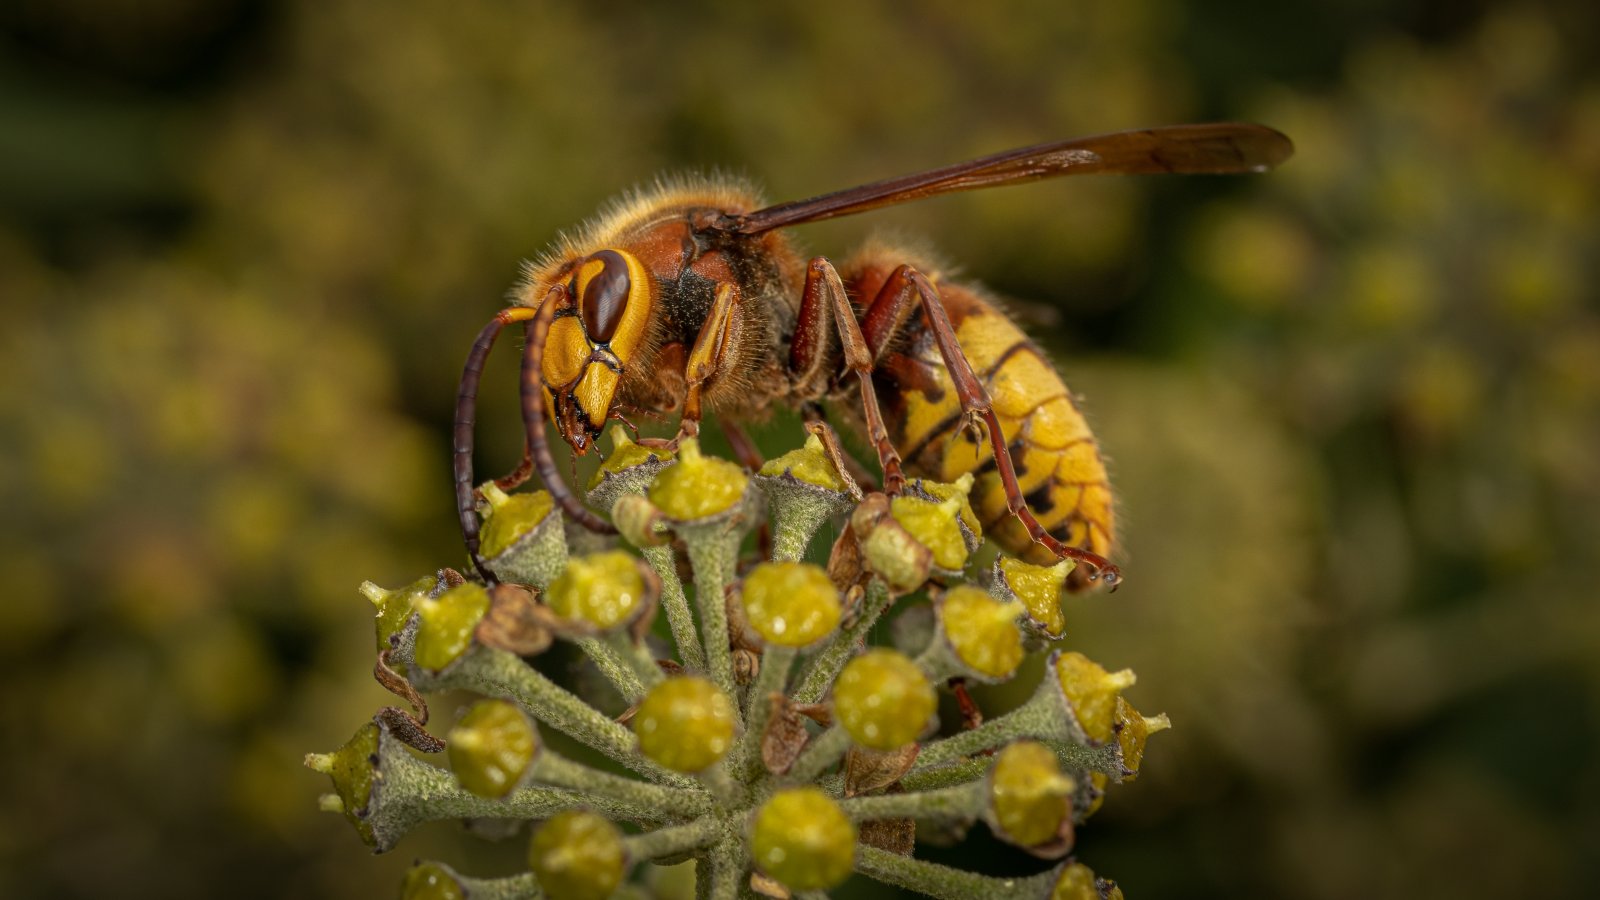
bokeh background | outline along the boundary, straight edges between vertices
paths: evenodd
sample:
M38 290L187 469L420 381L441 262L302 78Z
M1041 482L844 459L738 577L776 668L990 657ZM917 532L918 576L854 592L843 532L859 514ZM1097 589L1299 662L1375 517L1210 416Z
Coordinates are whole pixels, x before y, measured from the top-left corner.
M1088 179L965 195L799 230L807 246L836 256L879 228L919 234L1007 298L1086 398L1124 499L1127 587L1072 604L1072 644L1140 672L1139 706L1169 712L1178 727L1153 742L1143 779L1117 791L1080 838L1080 857L1139 897L1576 897L1600 894L1600 222L1600 7L1571 2L1178 2L541 4L235 0L13 0L0 6L0 674L4 690L0 894L7 897L389 896L412 856L435 854L485 872L510 857L449 825L427 829L387 857L368 856L343 820L314 810L323 780L299 767L301 753L335 747L387 697L369 681L371 613L357 583L399 584L460 558L449 491L447 421L461 358L526 258L617 191L678 167L748 172L782 200L1028 143L1126 127L1230 117L1270 122L1298 142L1291 164L1260 179ZM509 357L490 373L482 465L508 469L519 451Z

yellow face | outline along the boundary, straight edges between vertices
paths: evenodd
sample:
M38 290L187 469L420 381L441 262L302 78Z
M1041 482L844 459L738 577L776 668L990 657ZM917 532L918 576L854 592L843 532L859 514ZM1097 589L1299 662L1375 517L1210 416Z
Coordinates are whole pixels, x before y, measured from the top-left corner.
M605 249L588 256L575 267L567 284L567 293L556 310L546 341L542 372L551 400L551 414L562 435L579 455L585 454L609 418L623 374L645 338L653 301L651 277L636 257L622 250Z

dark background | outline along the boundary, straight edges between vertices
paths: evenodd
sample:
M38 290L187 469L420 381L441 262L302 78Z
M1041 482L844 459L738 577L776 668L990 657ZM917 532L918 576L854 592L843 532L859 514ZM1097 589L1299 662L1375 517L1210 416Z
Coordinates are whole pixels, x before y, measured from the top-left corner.
M544 4L227 0L14 0L0 8L0 584L0 678L4 686L0 894L9 897L384 897L413 856L437 855L484 873L516 856L439 825L374 859L340 818L315 811L324 780L299 767L302 753L335 747L386 698L368 679L371 608L353 589L364 578L393 586L460 559L447 471L449 407L464 351L529 256L619 190L679 167L720 167L756 176L781 200L1072 134L1223 117L1264 121L1292 135L1299 152L1278 174L1249 179L1087 179L959 196L798 231L808 247L836 256L879 228L918 234L1007 298L1081 393L1113 464L1126 524L1125 590L1073 603L1069 644L1142 675L1134 699L1176 723L1152 743L1143 779L1117 790L1081 836L1080 857L1137 897L1581 897L1600 890L1600 316L1596 309L1600 166L1600 26L1593 3L1173 3ZM508 468L518 451L510 353L490 373L482 465Z

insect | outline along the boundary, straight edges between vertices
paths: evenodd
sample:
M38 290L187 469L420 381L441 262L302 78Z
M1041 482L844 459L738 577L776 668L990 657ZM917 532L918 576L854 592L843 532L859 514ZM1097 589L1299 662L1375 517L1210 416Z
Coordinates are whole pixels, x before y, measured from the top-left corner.
M920 255L889 244L872 244L838 266L821 256L805 259L781 229L947 193L1077 174L1244 173L1270 170L1294 152L1288 137L1262 125L1222 123L1130 131L1029 147L793 202L765 206L744 186L720 180L684 180L627 198L530 266L515 301L480 331L461 377L455 421L454 474L460 521L467 549L486 578L493 580L480 558L472 459L476 397L483 365L500 330L520 322L526 333L521 392L527 446L523 463L501 486L519 483L535 471L568 516L595 532L613 533L612 525L584 505L561 478L544 433L547 416L578 456L594 448L604 425L632 411L680 414L677 441L694 433L708 413L733 430L780 404L821 417L824 406L844 410L874 447L889 495L906 490L908 475L948 481L970 472L977 476L971 499L985 530L1005 549L1034 562L1077 559L1076 588L1097 580L1114 587L1121 574L1107 559L1116 540L1112 495L1098 446L1063 381L1039 348L975 285L946 280Z

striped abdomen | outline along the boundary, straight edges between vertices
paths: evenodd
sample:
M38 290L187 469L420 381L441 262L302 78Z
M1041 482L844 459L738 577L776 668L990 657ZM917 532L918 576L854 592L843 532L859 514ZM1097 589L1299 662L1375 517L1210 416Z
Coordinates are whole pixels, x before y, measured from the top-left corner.
M956 284L937 284L964 353L987 390L1010 452L1023 498L1040 523L1063 543L1109 557L1115 534L1112 494L1097 444L1062 379L1040 351L1003 313L970 289ZM900 450L910 474L949 482L970 471L977 476L971 501L987 535L1007 551L1033 563L1048 564L1056 559L1047 549L1033 542L1020 522L1010 514L988 441L960 430L960 404L927 323L920 314L911 316L874 373L875 383L892 442ZM868 266L844 274L853 300L868 303L893 267Z

